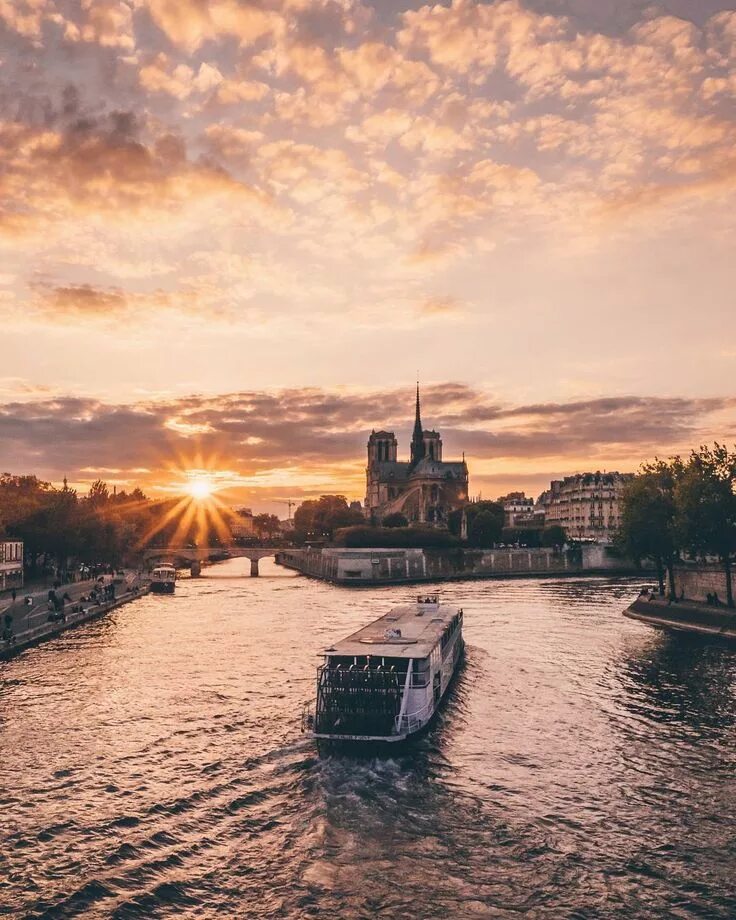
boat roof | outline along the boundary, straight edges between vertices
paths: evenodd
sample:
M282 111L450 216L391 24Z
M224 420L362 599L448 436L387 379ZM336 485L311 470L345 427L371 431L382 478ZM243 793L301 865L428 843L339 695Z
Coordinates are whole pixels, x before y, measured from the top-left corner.
M444 629L461 610L457 606L440 604L435 598L427 603L427 596L421 596L415 603L395 607L383 615L344 639L325 649L325 654L332 656L375 656L397 658L423 658L429 656L440 640ZM396 631L401 635L391 635Z

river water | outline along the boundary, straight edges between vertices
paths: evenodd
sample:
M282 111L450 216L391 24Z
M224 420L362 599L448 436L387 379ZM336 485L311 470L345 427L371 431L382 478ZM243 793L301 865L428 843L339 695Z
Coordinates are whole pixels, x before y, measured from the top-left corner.
M311 581L261 561L262 578L247 579L248 560L233 560L206 570L206 578L179 581L176 597L146 597L0 666L0 915L23 917L156 917L647 918L736 916L736 651L705 641L665 636L620 615L639 587L629 580L521 580L443 585L442 599L464 606L467 661L435 728L409 754L384 759L322 758L299 730L301 703L313 695L318 651L416 592L412 587L348 590Z

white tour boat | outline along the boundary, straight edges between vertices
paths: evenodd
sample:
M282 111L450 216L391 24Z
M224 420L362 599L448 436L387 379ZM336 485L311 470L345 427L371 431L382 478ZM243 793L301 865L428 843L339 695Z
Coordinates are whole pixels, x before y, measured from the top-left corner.
M455 606L442 605L436 595L418 597L416 603L397 607L325 651L325 661L318 671L317 698L314 714L308 716L307 723L317 739L344 742L401 742L423 730L435 714L463 656L464 644L462 633L463 611Z
M176 570L174 566L169 564L161 564L153 569L151 575L150 589L154 593L174 593L175 589L176 575Z

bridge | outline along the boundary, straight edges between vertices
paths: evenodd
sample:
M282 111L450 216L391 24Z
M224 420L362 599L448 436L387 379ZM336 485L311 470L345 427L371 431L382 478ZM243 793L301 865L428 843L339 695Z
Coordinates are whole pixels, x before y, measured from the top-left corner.
M259 560L266 557L274 556L282 550L294 548L288 545L248 546L233 544L221 545L223 546L205 547L171 546L151 548L143 552L144 559L152 565L156 562L172 561L187 561L191 563L191 572L194 577L200 574L202 562L218 556L224 556L228 559L242 557L250 559L251 563L250 573L252 577L257 577L259 573Z

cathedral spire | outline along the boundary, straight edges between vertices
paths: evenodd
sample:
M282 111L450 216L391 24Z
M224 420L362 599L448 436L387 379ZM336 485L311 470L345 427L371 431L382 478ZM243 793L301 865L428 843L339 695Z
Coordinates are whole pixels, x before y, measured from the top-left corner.
M411 464L414 465L420 461L425 455L425 449L420 411L420 400L419 383L417 380L416 401L415 420L411 445Z

